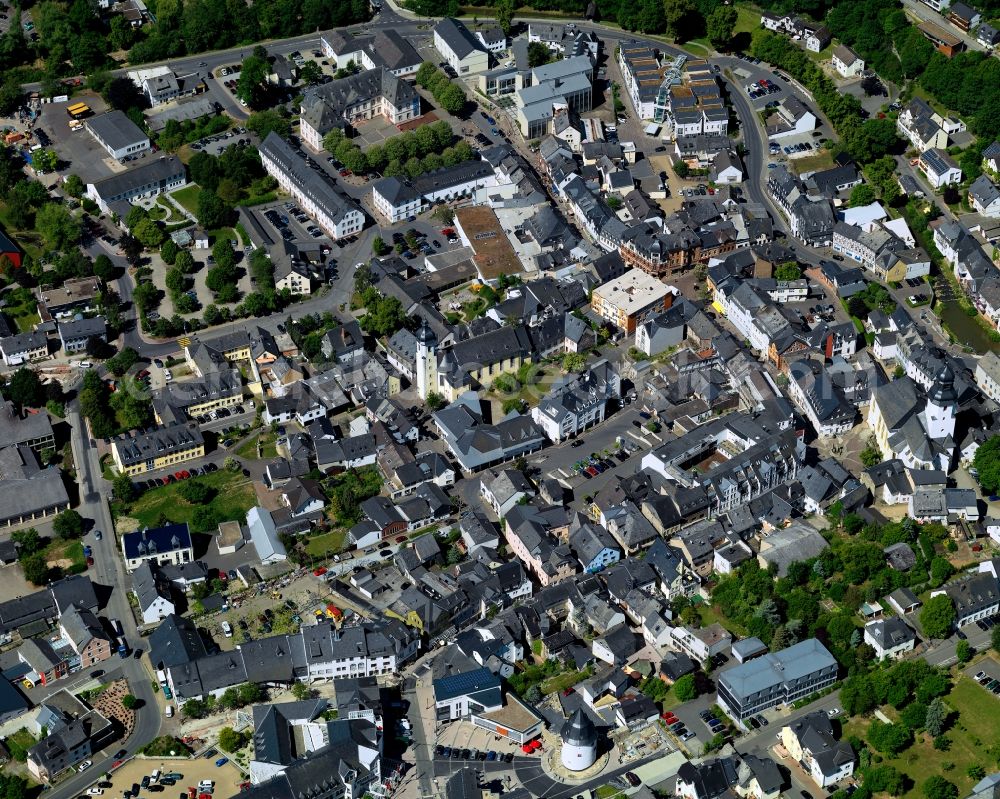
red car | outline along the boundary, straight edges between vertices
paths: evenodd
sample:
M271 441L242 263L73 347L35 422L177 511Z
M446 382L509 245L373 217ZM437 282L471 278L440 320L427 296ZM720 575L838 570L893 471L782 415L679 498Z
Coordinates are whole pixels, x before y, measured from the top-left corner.
M226 572L221 570L219 570L218 575L218 579L223 582L225 582L228 580L228 576Z
M401 544L401 543L405 543L407 541L407 537L405 536L399 536L395 538L395 542Z
M313 574L318 577L323 575L327 573L327 569L324 567L319 567L313 570Z
M600 473L594 466L590 466L585 470L591 477L595 477L596 475Z
M190 472L186 470L185 470L181 472L183 479L189 479L191 476Z
M173 475L178 481L184 479L184 474L182 471L178 471Z
M112 771L113 770L121 766L123 762L122 760L115 760L111 766Z
M677 720L677 717L671 712L664 712L661 716L663 720L667 721L670 723Z

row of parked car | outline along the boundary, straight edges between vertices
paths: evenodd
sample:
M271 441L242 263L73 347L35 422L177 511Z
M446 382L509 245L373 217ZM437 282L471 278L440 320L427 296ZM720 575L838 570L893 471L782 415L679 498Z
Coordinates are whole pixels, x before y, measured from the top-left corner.
M435 755L439 757L466 760L476 760L486 762L492 762L496 761L510 763L513 759L513 753L498 753L492 750L488 751L482 751L474 749L461 749L457 747L449 747L438 745L435 748Z
M694 733L690 732L687 728L684 722L679 719L673 712L667 711L661 715L661 717L672 733L683 741L687 741L694 737Z
M745 88L750 99L756 99L768 95L777 93L781 91L781 87L768 79L761 79L746 86Z
M226 132L207 137L194 142L190 145L192 150L203 150L207 144L234 138L246 133L245 128L239 127ZM252 141L247 137L245 138L240 138L233 144L242 145L249 145ZM225 83L228 87L229 82Z
M994 694L1000 694L1000 681L981 671L975 677L976 681L980 683L984 688Z
M218 470L218 465L213 463L209 463L199 469L194 467L161 477L144 480L134 481L135 488L140 491L148 490L167 485L194 477L207 474Z
M990 630L1000 622L1000 615L987 618L976 621L977 627L985 632ZM990 501L997 501L995 495L990 495Z

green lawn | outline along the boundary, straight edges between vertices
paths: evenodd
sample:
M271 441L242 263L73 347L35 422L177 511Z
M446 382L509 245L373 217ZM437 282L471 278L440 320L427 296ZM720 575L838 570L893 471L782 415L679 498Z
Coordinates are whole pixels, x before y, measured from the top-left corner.
M746 630L721 614L712 606L702 603L697 606L702 622L703 627L714 623L718 623L723 627L740 638L745 638L748 634Z
M306 551L310 556L318 558L324 558L340 552L344 549L346 534L343 530L337 530L309 538L306 547Z
M196 214L197 210L198 198L202 189L196 184L191 184L170 194L174 200L192 214Z
M580 671L570 671L550 677L542 682L540 688L543 695L547 695L562 691L575 685L593 674L590 669L585 669Z
M219 520L242 520L248 510L256 504L256 496L250 481L241 474L224 469L193 479L215 489L215 495L208 504L216 511ZM133 503L125 515L136 520L141 528L156 526L161 514L173 522L190 522L196 510L202 506L189 503L178 493L182 483L173 483L146 492ZM184 468L179 465L178 470Z
M236 231L230 227L226 227L222 228L205 231L209 234L210 245L214 245L218 241L222 239L226 239L239 241Z
M161 194L156 198L156 204L163 208L167 215L165 220L167 224L175 223L188 222L187 218L180 214L174 205L169 200L166 196Z
M83 554L83 544L79 541L67 541L55 537L44 550L43 554L47 562L52 563L58 561L67 560L71 562L72 566L79 568L86 568L86 560Z
M823 151L814 155L794 159L789 162L798 175L808 172L832 168L834 165L833 155L828 151Z
M923 799L921 788L926 779L938 773L957 786L960 796L967 796L975 781L966 774L971 766L979 765L989 773L1000 755L1000 707L997 700L971 679L960 676L956 685L944 701L959 714L950 720L950 727L944 734L952 743L946 753L935 750L929 736L922 734L913 745L895 757L885 757L884 762L908 776L914 782L909 790L901 799ZM863 738L870 721L866 719L854 719L845 726L844 736L857 735ZM890 712L890 718L895 718L898 714Z
M258 454L257 443L259 438L262 443L261 458L266 460L277 457L276 444L277 435L269 429L266 429L257 435L252 436L245 441L236 449L235 454L239 457L246 460L258 460Z

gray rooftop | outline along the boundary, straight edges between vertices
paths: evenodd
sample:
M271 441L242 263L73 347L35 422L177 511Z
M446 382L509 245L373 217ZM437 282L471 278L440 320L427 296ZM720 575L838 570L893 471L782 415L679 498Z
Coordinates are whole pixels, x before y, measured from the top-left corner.
M349 213L359 211L357 205L351 200L337 191L329 181L307 166L303 158L297 154L285 140L272 131L260 146L261 155L271 159L295 183L299 190L335 221L341 220Z
M148 138L139 127L120 110L114 110L92 118L85 123L92 134L111 149L120 149L148 140Z
M737 698L744 698L783 683L790 683L824 669L837 669L837 662L831 653L815 638L810 638L776 653L769 653L723 672L719 680L729 691L731 695Z

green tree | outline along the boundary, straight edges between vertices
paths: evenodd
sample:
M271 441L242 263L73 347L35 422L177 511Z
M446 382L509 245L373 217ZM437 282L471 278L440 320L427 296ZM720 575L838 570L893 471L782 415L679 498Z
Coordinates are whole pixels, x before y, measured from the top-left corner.
M8 398L18 406L22 407L40 407L45 402L45 392L37 373L33 370L22 366L13 375L4 392Z
M863 183L854 187L851 192L849 200L849 207L855 207L866 206L876 201L876 196L874 188L870 184Z
M928 705L925 719L924 726L927 731L933 738L937 738L944 732L948 716L948 710L943 701L939 697L932 700Z
M232 208L226 205L214 191L203 189L198 196L196 216L200 224L208 230L221 228L229 224L233 216Z
M83 519L77 511L72 509L68 509L58 514L53 521L53 530L60 538L67 539L71 539L79 537L83 531Z
M978 473L977 479L983 490L989 494L996 494L1000 489L1000 436L993 435L977 449L973 460L973 464Z
M82 227L80 221L71 215L70 211L64 205L56 203L45 203L36 214L35 222L36 228L45 240L49 247L56 250L64 250L79 243L82 235Z
M251 114L246 123L246 127L257 134L262 140L272 131L283 138L287 138L291 129L290 121L275 110L265 110Z
M957 787L952 783L939 775L933 775L923 782L921 790L926 799L957 799L958 793Z
M542 66L550 62L552 58L552 54L548 47L543 42L533 42L528 44L528 59L529 67L533 68L538 66Z
M29 556L39 552L42 546L41 539L36 529L34 527L16 531L11 534L11 539L17 549L19 561Z
M323 76L322 68L314 61L307 61L301 68L299 74L299 78L302 83L308 85L313 85L318 83L322 80Z
M80 198L83 194L86 188L81 178L75 174L70 174L65 178L63 186L65 192L70 196L76 198Z
M684 39L690 31L691 26L696 16L696 10L693 0L664 0L664 19L667 33L676 40Z
M497 22L503 31L505 36L510 36L513 16L516 6L516 0L496 0L494 7L494 12Z
M20 560L20 563L24 577L29 582L37 586L45 585L48 580L48 574L49 570L48 565L44 557L41 553L37 552L27 556Z
M224 751L232 754L243 748L246 743L246 739L242 734L227 726L222 728L219 732L218 739L218 746Z
M191 253L186 250L182 250L177 254L174 265L184 273L187 274L191 273L195 267L195 262Z
M154 221L147 217L143 219L132 229L132 233L143 245L146 249L154 249L160 246L164 241L166 237L164 232L160 226Z
M125 474L118 474L114 477L113 484L113 493L114 497L126 503L132 501L135 497L135 487L129 475Z
M251 107L256 107L261 103L264 85L270 70L270 65L267 59L266 51L255 48L254 53L242 60L242 67L235 92L238 98Z
M693 674L689 674L681 677L673 684L673 690L678 700L682 702L687 702L692 700L697 697L698 693L695 678Z
M970 661L974 653L973 649L967 640L961 639L956 643L956 656L959 662L963 664Z
M867 739L870 745L879 752L892 755L897 754L911 744L913 739L912 733L906 725L898 723L886 724L876 719L871 722L867 731Z
M160 248L160 255L166 264L170 265L174 265L179 251L177 244L170 238L166 238L163 242Z
M687 178L690 173L690 168L687 163L681 160L678 160L673 163L673 170L677 177L683 179Z
M139 700L134 695L130 694L126 694L121 697L121 703L123 707L130 710L134 709L138 706Z
M376 256L381 256L388 252L389 248L380 236L376 236L373 240L372 245L372 250Z
M32 155L32 163L37 172L44 173L48 173L54 171L58 165L58 157L56 153L51 150L44 149L35 151Z
M732 6L719 6L712 11L707 18L706 23L707 35L713 46L721 50L726 50L733 37L735 27L738 17L737 9Z
M182 498L193 504L201 504L209 501L213 493L212 489L203 483L196 481L188 481L181 484L179 491Z
M444 407L447 403L445 399L441 394L432 391L427 393L426 404L431 411L437 411ZM994 647L999 651L1000 651L1000 647ZM996 629L1000 632L1000 626Z
M796 262L787 262L780 265L775 269L774 274L775 279L782 281L789 281L801 279L802 274L801 270Z
M991 634L991 646L994 651L1000 653L1000 625L993 627Z
M920 613L920 621L924 634L931 638L943 638L948 635L955 620L955 609L952 599L946 594L941 594L928 599Z
M113 263L107 255L100 253L94 261L93 269L94 275L106 283L114 279L116 271Z
M301 701L309 699L312 695L312 690L305 684L297 681L292 687L291 691L296 700Z

